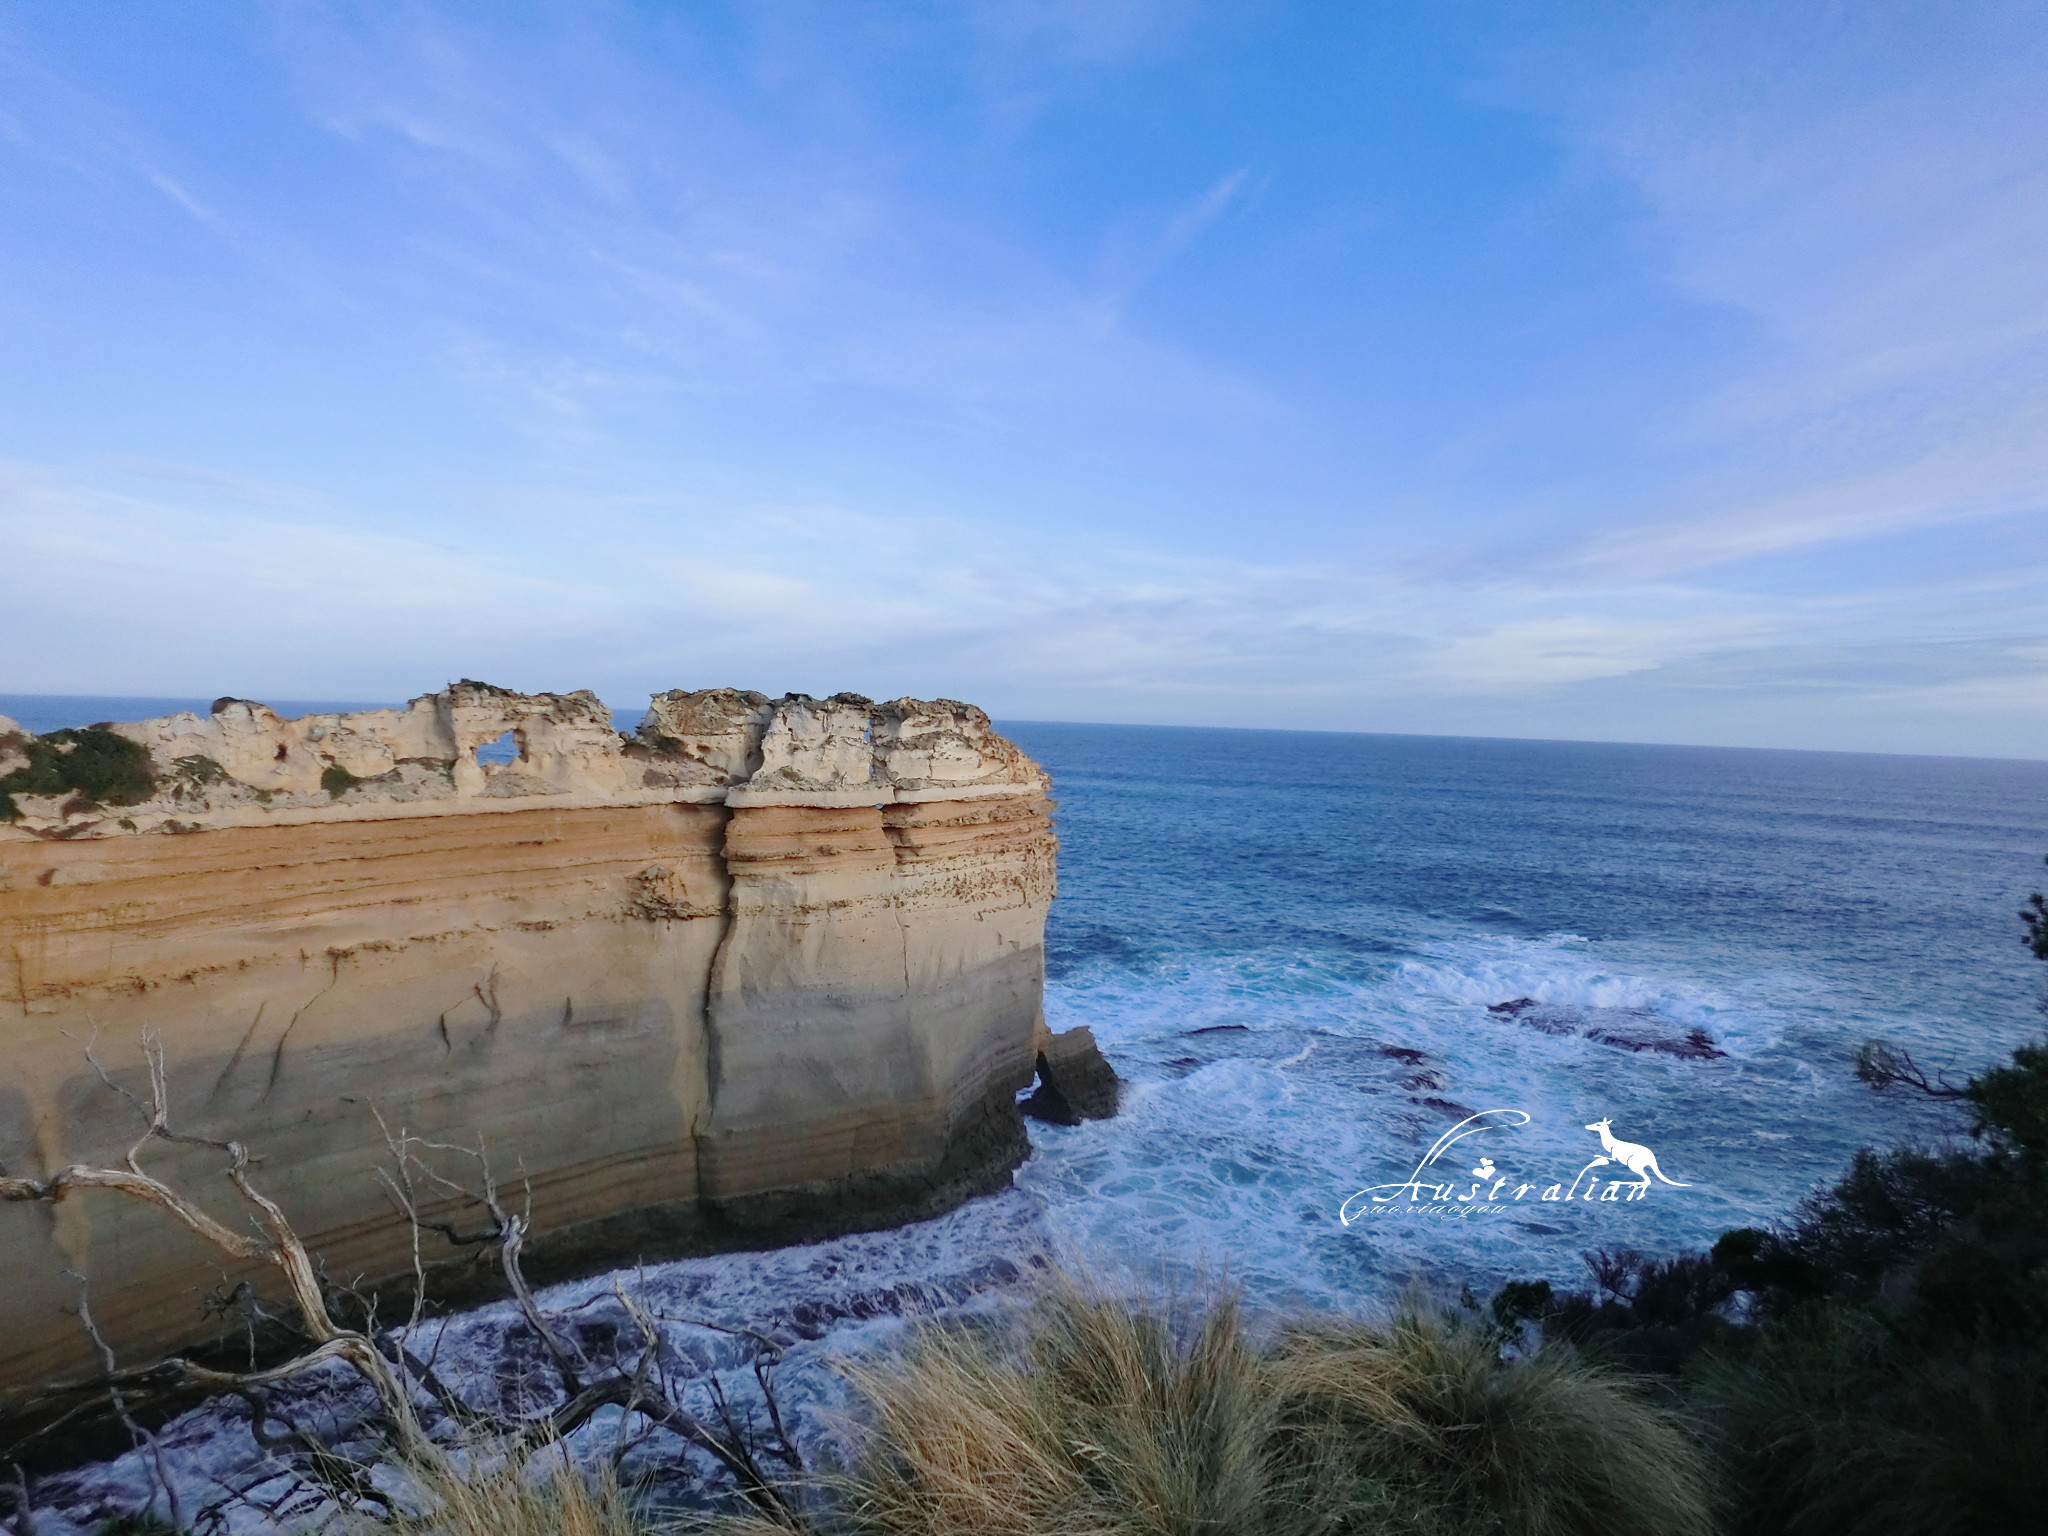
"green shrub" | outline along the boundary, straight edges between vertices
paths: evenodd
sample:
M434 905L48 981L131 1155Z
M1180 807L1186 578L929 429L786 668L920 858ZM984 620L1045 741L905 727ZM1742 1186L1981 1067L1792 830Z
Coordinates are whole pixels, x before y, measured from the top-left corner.
M173 776L183 785L200 788L228 781L230 777L222 766L213 758L203 755L189 755L175 760L172 769Z
M0 779L0 820L17 820L21 813L13 798L15 794L53 796L68 793L88 805L125 806L141 803L155 793L157 778L147 749L102 725L76 729L63 729L24 741L22 747L30 761Z
M1695 1366L1697 1403L1718 1425L1730 1492L1730 1525L1736 1536L1799 1536L1803 1533L1870 1533L1874 1536L1954 1536L2036 1528L2048 1503L2048 1359L2037 1342L2004 1338L1941 1342L1902 1338L1893 1324L1869 1307L1828 1300L1729 1339Z
M331 798L338 798L361 781L358 777L345 768L337 764L330 764L321 775L320 784L329 794Z
M1554 1297L1553 1288L1548 1281L1539 1280L1531 1282L1510 1281L1492 1297L1490 1310L1496 1329L1505 1340L1519 1336L1524 1322L1539 1322L1550 1312Z

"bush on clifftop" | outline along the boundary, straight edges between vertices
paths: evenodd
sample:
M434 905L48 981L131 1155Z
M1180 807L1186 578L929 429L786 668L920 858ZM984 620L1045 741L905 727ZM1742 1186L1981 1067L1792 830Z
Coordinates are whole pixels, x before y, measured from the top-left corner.
M13 798L15 794L50 796L71 793L97 806L125 806L140 803L155 791L157 778L147 749L101 725L75 729L64 729L21 741L19 748L30 761L0 779L0 820L19 820L20 813Z

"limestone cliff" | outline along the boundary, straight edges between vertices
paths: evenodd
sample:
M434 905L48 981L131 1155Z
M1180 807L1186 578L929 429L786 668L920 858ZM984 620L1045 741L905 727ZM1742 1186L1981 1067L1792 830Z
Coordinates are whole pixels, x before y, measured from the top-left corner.
M15 1173L118 1158L134 1136L133 1112L84 1059L88 1040L114 1085L135 1086L143 1031L162 1036L176 1115L194 1133L237 1136L265 1156L260 1174L339 1275L390 1276L409 1265L409 1249L372 1176L384 1150L376 1119L442 1140L482 1144L530 1182L540 1262L578 1263L911 1218L1002 1182L1026 1150L1015 1095L1030 1080L1041 1022L1043 924L1055 881L1046 776L973 707L949 701L781 698L723 688L657 695L637 733L621 737L592 693L522 695L467 681L398 709L283 720L260 704L223 698L210 711L37 738L0 724L0 1161ZM158 1349L199 1334L216 1258L147 1210L88 1198L0 1209L0 1392L83 1366L66 1267L92 1276L95 1314L126 1350ZM214 1189L218 1154L181 1149L163 1160L169 1173Z

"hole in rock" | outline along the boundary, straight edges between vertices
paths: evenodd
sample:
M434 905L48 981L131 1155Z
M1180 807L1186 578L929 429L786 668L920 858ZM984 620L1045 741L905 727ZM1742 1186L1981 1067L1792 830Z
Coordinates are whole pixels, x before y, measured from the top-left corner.
M517 761L522 754L516 731L508 730L493 741L480 745L476 750L476 761L480 764L509 764Z

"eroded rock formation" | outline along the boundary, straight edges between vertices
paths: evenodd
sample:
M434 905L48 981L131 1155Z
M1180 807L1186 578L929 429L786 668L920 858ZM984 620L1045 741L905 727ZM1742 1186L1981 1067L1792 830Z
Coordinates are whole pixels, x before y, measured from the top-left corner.
M1002 1183L1026 1149L1015 1096L1031 1079L1041 1026L1042 936L1056 856L1044 773L966 704L706 690L659 694L637 732L622 738L592 693L522 695L467 681L398 709L284 720L256 702L39 739L0 721L0 1162L45 1176L71 1162L117 1162L134 1135L132 1112L84 1058L87 1041L114 1085L135 1086L145 1029L164 1040L174 1109L189 1131L242 1139L265 1156L261 1176L340 1275L391 1276L409 1265L408 1241L373 1181L387 1125L491 1149L502 1170L529 1180L542 1268L907 1219ZM67 1267L92 1277L95 1315L126 1350L162 1349L201 1332L204 1295L223 1281L212 1254L133 1205L79 1197L54 1207L0 1207L0 1391L84 1367ZM181 1148L167 1172L215 1188L218 1153Z
M1075 1125L1086 1119L1112 1119L1119 1105L1123 1083L1099 1049L1091 1030L1083 1025L1056 1034L1042 1029L1036 1040L1035 1064L1037 1080L1035 1089L1021 1106L1028 1117L1054 1124Z

